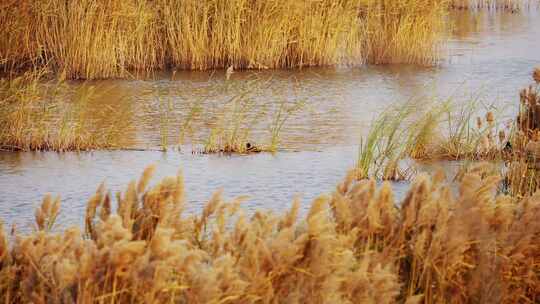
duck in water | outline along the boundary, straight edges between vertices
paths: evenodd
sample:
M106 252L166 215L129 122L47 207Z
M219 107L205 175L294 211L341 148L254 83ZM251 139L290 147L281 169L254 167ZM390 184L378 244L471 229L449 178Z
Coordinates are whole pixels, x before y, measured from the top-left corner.
M246 145L246 152L249 153L258 153L262 151L257 147L249 142L247 142Z

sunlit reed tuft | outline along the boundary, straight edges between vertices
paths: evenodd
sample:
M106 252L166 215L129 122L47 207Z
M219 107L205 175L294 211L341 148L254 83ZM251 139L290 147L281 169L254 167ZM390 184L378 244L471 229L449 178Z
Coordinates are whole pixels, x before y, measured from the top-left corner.
M115 107L104 107L93 104L100 93L94 85L82 84L70 88L60 74L56 79L50 79L46 69L38 69L13 78L0 78L0 150L19 150L26 151L33 150L76 151L109 148L118 148L128 145L130 124L129 117L131 113L123 99L116 100Z
M41 229L26 235L15 235L10 243L0 224L0 299L6 303L172 303L270 303L288 301L303 303L351 303L355 302L386 303L460 303L474 301L497 303L536 302L540 280L536 274L540 271L539 237L540 196L536 195L520 200L496 194L500 178L487 163L471 167L463 176L456 192L447 185L443 174L421 175L414 180L404 198L397 203L389 182L378 186L375 180L356 181L357 172L351 171L333 193L316 198L307 212L300 211L300 201L293 202L291 210L280 216L259 210L249 217L239 205L244 198L225 201L220 191L213 194L199 214L183 214L185 201L182 175L167 177L155 186L147 186L154 167L147 168L138 183L132 182L123 194L118 195L117 207L109 208L109 216L103 217L96 211L113 200L102 184L88 203L85 234L75 227L62 231ZM58 208L48 195L35 214L53 215ZM38 227L45 227L41 215L35 219Z
M247 69L288 68L349 64L401 62L406 63L433 63L438 57L438 47L441 42L445 12L447 7L446 0L325 0L321 1L299 0L244 0L186 1L174 0L140 1L135 0L106 2L91 0L68 2L57 0L37 1L23 0L4 3L0 15L0 21L5 29L0 45L0 67L7 71L23 70L33 66L49 65L59 72L64 72L68 78L99 78L130 77L132 71L145 72L168 68L198 70L222 68Z

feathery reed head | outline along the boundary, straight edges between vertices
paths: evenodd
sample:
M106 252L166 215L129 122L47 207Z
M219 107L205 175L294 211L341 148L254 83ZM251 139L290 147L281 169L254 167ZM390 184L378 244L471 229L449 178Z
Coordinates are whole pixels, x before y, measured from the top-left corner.
M506 196L495 194L499 178L487 164L480 164L464 173L457 196L452 195L441 174L431 178L424 174L417 178L401 203L395 204L391 186L387 182L380 186L373 180L355 181L356 172L350 172L332 195L317 197L303 219L298 218L299 200L295 201L290 211L280 218L266 212L256 212L248 221L241 211L234 219L241 198L228 203L223 201L220 192L215 193L199 216L185 217L176 212L174 200L179 183L179 177L166 178L148 189L131 182L123 196L119 195L119 208L111 208L106 189L102 184L89 202L87 221L92 224L91 238L84 238L76 227L55 235L45 228L25 236L16 236L15 242L9 243L0 224L0 292L2 299L12 303L69 301L86 303L108 299L117 303L217 302L263 300L269 302L294 299L317 303L329 299L336 303L353 302L393 303L405 298L408 304L420 301L462 302L483 297L499 302L510 303L525 299L533 302L540 280L529 273L539 271L538 238L540 227L536 220L540 214L540 195L513 201ZM47 195L38 211L39 227L46 227L48 215L56 214L57 204ZM96 218L98 208L108 208L107 216ZM146 169L141 178L145 185L152 169ZM498 286L497 293L486 287L494 283Z
M538 84L540 84L540 68L535 68L533 74L533 80Z

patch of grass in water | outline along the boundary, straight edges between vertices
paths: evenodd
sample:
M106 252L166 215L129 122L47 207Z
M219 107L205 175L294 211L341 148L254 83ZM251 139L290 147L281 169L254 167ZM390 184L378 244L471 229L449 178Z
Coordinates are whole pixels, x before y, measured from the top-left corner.
M235 87L227 87L228 90L231 89L236 93L221 107L217 116L214 121L207 139L204 144L203 153L223 153L227 154L234 153L244 154L264 152L276 152L279 148L281 133L287 121L294 115L303 109L306 103L304 99L300 99L293 95L293 101L289 101L285 96L278 97L279 99L272 98L261 105L257 105L255 100L257 93L271 85L271 78L265 80L254 78L245 83L239 84L228 84ZM262 123L269 125L266 128L269 135L269 142L266 144L257 144L252 138L253 129Z
M408 164L410 160L420 161L431 160L456 160L469 158L474 159L493 160L502 158L502 150L506 142L504 137L497 143L495 137L499 128L492 111L488 111L483 125L473 125L478 111L479 101L472 100L464 106L459 106L450 98L441 102L428 97L409 100L406 104L386 109L373 123L367 135L361 138L357 163L359 178L379 177L383 179L400 180L409 178L412 171ZM482 123L484 118L478 118Z
M94 86L87 84L82 84L71 90L61 77L56 80L44 80L47 73L43 70L38 70L13 78L4 78L0 80L0 148L6 150L20 150L24 151L35 150L70 151L77 151L99 149L114 149L123 147L129 140L127 132L130 128L129 109L122 107L125 103L119 99L116 103L117 109L92 104L99 93Z

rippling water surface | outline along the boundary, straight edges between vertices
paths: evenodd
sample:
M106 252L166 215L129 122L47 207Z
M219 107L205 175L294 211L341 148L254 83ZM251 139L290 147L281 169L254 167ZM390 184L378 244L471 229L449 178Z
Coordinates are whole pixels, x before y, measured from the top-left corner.
M158 163L158 177L175 174L180 169L184 171L188 196L188 212L196 212L215 189L223 188L226 198L247 194L252 198L243 205L247 210L266 209L283 212L295 195L300 195L305 209L316 195L331 191L355 162L359 137L367 131L371 122L385 107L420 96L453 97L457 102L466 103L473 96L480 96L483 105L493 107L509 115L514 113L519 89L529 84L532 68L540 64L540 17L536 9L518 14L502 13L456 13L449 17L455 24L442 63L434 68L406 65L372 66L357 68L314 68L299 70L235 72L227 82L223 72L182 72L160 74L146 80L110 80L92 82L99 94L88 106L110 109L111 115L103 120L103 127L120 121L129 126L124 135L135 148L143 148L149 151L99 151L84 153L22 153L0 152L0 217L9 224L16 222L21 229L28 229L35 209L44 193L61 194L63 207L60 221L64 224L80 223L86 200L103 180L112 191L122 190L129 181L136 178L149 163ZM186 144L199 145L208 137L208 131L216 122L228 99L246 90L247 83L255 78L267 81L264 86L248 95L255 105L249 113L254 117L251 139L261 145L268 141L268 129L272 115L280 103L305 102L304 108L289 117L281 134L281 149L278 153L243 156L224 156L193 154L185 144L182 151L156 152L166 135L168 145L178 142L182 124L195 105L202 110L193 118ZM408 183L394 183L397 197L403 196ZM428 170L441 164L420 164ZM445 163L446 168L456 165ZM73 82L74 88L82 84Z

